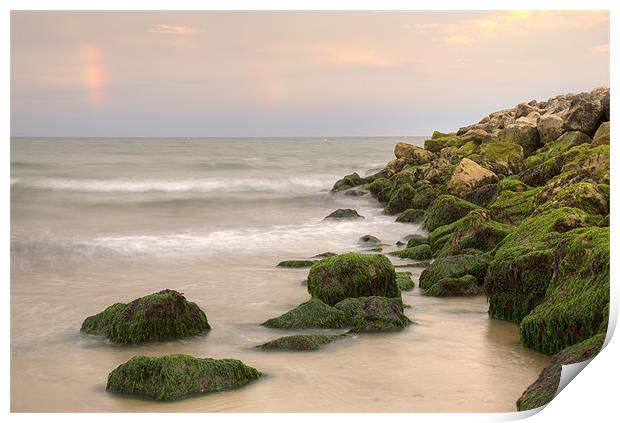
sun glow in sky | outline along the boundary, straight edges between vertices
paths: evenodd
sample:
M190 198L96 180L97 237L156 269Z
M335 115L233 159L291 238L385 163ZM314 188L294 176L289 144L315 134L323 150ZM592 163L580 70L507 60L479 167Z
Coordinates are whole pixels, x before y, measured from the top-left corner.
M427 135L434 129L451 130L479 119L490 112L534 98L543 99L562 93L584 91L609 83L609 17L607 12L508 11L310 12L19 12L11 12L11 119L13 135L52 136L245 136Z

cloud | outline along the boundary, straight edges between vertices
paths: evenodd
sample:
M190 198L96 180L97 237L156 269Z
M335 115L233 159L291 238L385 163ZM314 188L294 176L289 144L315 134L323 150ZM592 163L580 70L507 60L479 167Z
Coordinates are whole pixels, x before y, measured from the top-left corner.
M158 24L160 25L155 25L150 28L149 32L155 33L166 34L192 34L202 32L191 27L174 25Z
M594 46L590 48L591 53L596 54L605 54L609 53L609 44L604 44L600 45Z

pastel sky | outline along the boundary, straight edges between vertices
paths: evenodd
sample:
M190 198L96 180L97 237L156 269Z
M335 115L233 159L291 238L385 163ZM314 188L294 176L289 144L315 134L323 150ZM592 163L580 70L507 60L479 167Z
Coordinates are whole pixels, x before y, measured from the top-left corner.
M394 12L11 12L11 133L15 136L312 136L427 135L433 130L452 130L478 120L490 112L532 99L544 99L561 93L586 91L609 83L609 12L473 12L418 11Z

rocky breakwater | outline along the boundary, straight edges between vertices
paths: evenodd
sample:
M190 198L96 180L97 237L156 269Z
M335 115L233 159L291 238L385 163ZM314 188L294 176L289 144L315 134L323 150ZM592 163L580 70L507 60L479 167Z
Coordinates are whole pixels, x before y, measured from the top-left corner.
M436 259L420 276L420 287L425 295L487 295L489 303L489 316L518 323L521 342L528 347L553 356L551 364L519 401L519 410L540 406L553 399L561 364L591 357L601 348L609 313L609 267L610 157L609 88L597 88L590 92L560 95L544 101L532 101L492 113L479 122L450 133L434 132L422 148L400 142L395 148L395 158L379 172L366 178L350 175L337 182L333 191L364 188L385 205L385 213L397 215L399 221L421 222L430 233L426 240L415 240L417 251L395 252L402 258L415 257L423 251Z

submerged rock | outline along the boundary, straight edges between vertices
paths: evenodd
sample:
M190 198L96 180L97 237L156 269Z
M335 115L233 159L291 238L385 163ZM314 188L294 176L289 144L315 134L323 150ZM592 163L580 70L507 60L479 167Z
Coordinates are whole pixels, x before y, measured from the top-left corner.
M172 290L165 290L134 300L128 304L118 303L107 308L100 313L85 319L80 331L90 334L103 335L112 342L126 344L160 341L202 334L210 329L206 314L194 303L186 300L182 293Z
M308 301L289 311L278 317L270 319L263 323L264 326L273 328L284 329L328 328L338 329L346 326L346 320L343 312L334 308L315 298L313 298Z
M344 177L336 182L333 187L331 191L333 192L345 190L351 188L356 187L363 184L364 180L357 173L353 173Z
M578 363L588 360L596 356L603 346L605 337L605 333L601 333L579 343L566 348L553 356L549 365L543 369L535 382L529 386L518 400L516 405L518 411L523 411L541 407L550 402L555 396L560 382L563 365Z
M324 259L316 263L311 267L308 278L308 291L313 297L321 300L331 306L346 298L353 297L362 297L374 295L388 297L399 297L400 292L396 283L394 267L386 256L379 254L348 253Z
M359 215L357 211L353 209L338 209L324 218L326 219L356 219L363 218L363 216Z
M323 258L330 257L338 255L338 254L331 252L324 252L319 254L318 254L313 257L316 258Z
M106 389L111 392L141 396L156 400L165 401L177 400L196 395L206 394L212 392L235 389L261 377L260 372L238 360L228 359L197 358L187 355L180 354L158 357L136 356L118 367L109 374Z
M317 261L315 260L286 260L281 262L276 266L280 267L295 268L300 268L309 267Z
M370 244L380 244L381 242L382 241L378 238L372 235L367 234L359 238L359 240L361 243Z
M381 331L402 330L411 322L403 313L403 307L401 299L373 296L368 297L348 298L336 304L334 308L343 311L348 322L348 326L352 327L352 332L366 332Z
M299 335L294 335L281 337L258 346L258 348L269 350L301 351L308 351L317 350L322 346L342 337L342 335L314 334L301 334Z

